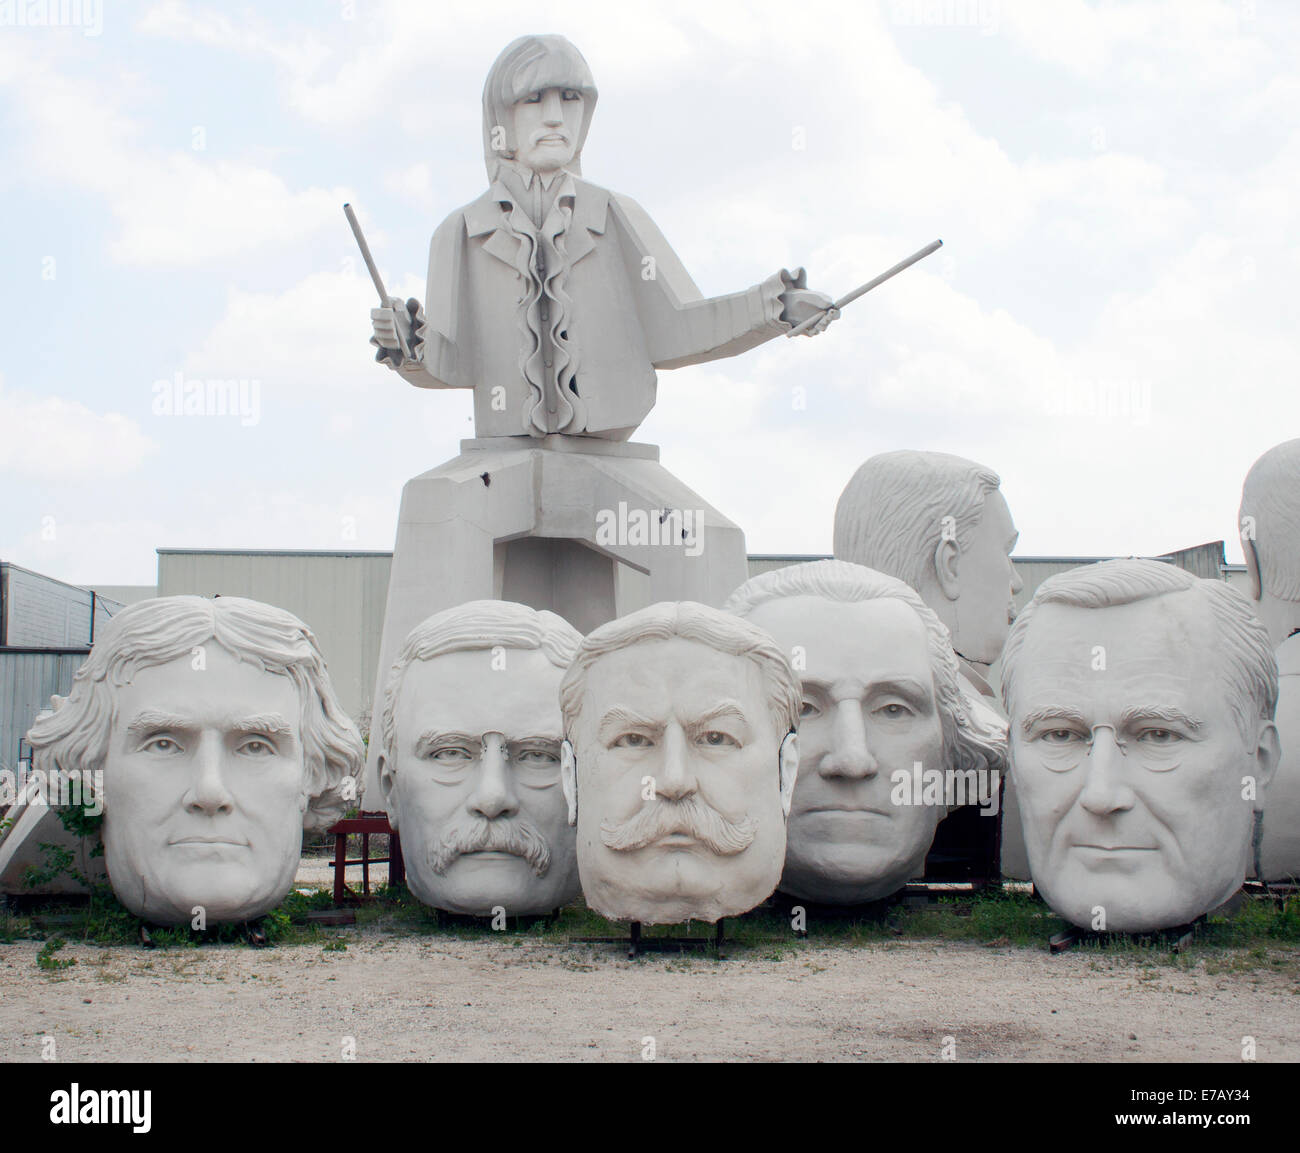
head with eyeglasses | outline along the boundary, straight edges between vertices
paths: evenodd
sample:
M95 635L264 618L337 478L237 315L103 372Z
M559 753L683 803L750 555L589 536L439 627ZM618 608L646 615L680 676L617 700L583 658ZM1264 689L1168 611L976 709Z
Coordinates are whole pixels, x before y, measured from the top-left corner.
M390 821L401 837L409 888L423 903L455 913L487 916L500 906L510 915L550 912L574 899L579 891L574 839L560 782L561 719L558 698L560 680L577 650L581 635L558 615L510 602L482 599L432 615L409 633L387 679L380 720L379 783Z
M1247 599L1223 581L1202 579L1164 562L1123 558L1070 570L1044 582L1011 630L1002 658L1002 694L1009 718L1009 749L1033 880L1054 911L1076 925L1099 930L1135 932L1180 926L1219 906L1237 890L1252 865L1265 793L1278 760L1278 738L1272 718L1277 696L1277 671L1267 634Z

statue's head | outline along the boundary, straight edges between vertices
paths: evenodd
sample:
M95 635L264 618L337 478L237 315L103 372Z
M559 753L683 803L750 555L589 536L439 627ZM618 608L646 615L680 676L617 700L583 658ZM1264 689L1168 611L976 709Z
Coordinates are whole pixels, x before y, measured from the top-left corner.
M1257 818L1278 759L1278 735L1272 720L1278 689L1277 668L1265 628L1253 615L1250 602L1224 581L1203 579L1163 562L1129 559L1097 563L1064 572L1043 582L1012 628L1002 659L1002 693L1009 716L1009 750L1033 881L1056 912L1081 927L1136 932L1179 926L1219 906L1238 888L1251 865Z
M581 174L581 155L598 95L589 67L576 46L559 35L532 35L517 38L500 54L490 70L483 90L483 133L485 157L489 180L495 180L500 159L510 159L545 173L560 168Z
M360 735L336 699L311 630L292 614L262 603L234 597L173 596L142 601L120 610L103 631L74 679L71 692L29 732L35 767L48 772L103 773L104 841L107 872L114 891L128 909L151 922L189 922L200 905L208 922L248 920L267 911L287 894L299 863L302 830L326 828L342 815L365 760Z
M912 587L948 627L956 653L970 660L988 665L997 659L1014 615L1012 599L1023 586L1009 557L1018 535L995 473L972 461L944 453L904 450L874 455L859 468L839 498L835 514L834 556L889 574Z
M1254 599L1271 610L1275 605L1300 606L1300 438L1274 446L1255 462L1244 481L1239 514L1239 529ZM1268 619L1290 624L1291 613L1267 612ZM1284 640L1289 628L1272 638L1275 645Z
M785 567L752 578L734 592L724 607L768 632L792 659L801 681L802 707L799 725L801 764L791 809L783 891L805 899L834 904L854 904L885 897L919 874L939 821L946 814L947 791L926 800L897 790L898 773L910 779L915 770L984 774L986 790L996 790L1005 761L1005 727L990 709L973 710L962 691L959 668L943 625L914 590L893 577L848 562L831 560Z
M693 918L710 922L751 909L769 896L779 880L786 847L786 821L797 768L798 682L788 660L767 634L741 619L695 602L659 603L599 627L588 635L560 685L565 734L564 782L577 832L578 860L587 905L615 919L665 924Z
M574 842L560 780L561 719L558 694L561 677L575 654L582 635L556 614L511 602L480 599L432 615L409 633L387 679L382 705L378 776L391 824L400 832L409 887L424 904L458 913L486 915L499 905L510 915L548 912L574 899L579 891Z

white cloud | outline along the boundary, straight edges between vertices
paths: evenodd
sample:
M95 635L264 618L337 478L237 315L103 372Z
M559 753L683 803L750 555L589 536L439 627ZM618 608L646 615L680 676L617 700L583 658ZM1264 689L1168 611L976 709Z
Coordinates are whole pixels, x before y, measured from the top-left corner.
M0 471L14 476L45 481L83 480L88 478L119 477L137 470L159 447L142 432L136 422L118 413L95 413L80 403L55 396L40 397L5 389L0 378L0 426L4 431L4 450L0 457Z

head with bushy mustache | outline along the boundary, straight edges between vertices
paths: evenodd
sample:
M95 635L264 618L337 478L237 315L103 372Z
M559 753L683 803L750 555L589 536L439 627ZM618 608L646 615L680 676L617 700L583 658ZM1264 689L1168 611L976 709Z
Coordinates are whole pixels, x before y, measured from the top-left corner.
M659 603L598 628L584 640L559 689L565 732L563 776L571 823L576 824L579 869L588 906L615 919L664 924L693 919L713 921L751 909L771 894L780 875L785 851L786 821L797 768L798 681L786 657L766 633L747 622L699 603Z

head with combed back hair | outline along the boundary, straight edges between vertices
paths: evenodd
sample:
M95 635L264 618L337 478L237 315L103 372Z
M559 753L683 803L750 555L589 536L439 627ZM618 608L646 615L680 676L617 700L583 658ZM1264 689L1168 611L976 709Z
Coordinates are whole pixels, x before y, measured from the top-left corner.
M1239 513L1239 531L1257 613L1268 628L1274 645L1279 647L1300 625L1300 439L1293 439L1271 448L1253 464L1244 482Z
M951 805L986 804L996 811L1006 753L1005 726L993 711L966 694L945 626L914 590L893 577L847 561L828 560L786 567L753 577L733 593L725 608L766 629L794 656L802 678L801 767L792 806L787 856L781 889L795 897L832 904L857 904L886 896L920 873L938 824ZM930 796L912 794L917 765L932 783Z
M598 95L589 66L577 48L564 37L557 35L528 35L516 39L501 52L489 72L483 91L483 138L485 162L490 182L495 179L501 158L514 159L518 143L514 137L513 106L530 93L550 88L572 89L581 93L584 101L583 118L573 158L566 167L576 174L581 175L581 156Z
M1053 909L1072 923L1106 931L1145 932L1185 924L1226 902L1258 859L1261 830L1267 825L1266 794L1276 769L1280 744L1273 717L1278 691L1277 666L1265 627L1253 614L1251 602L1224 581L1204 578L1155 560L1120 559L1070 569L1045 581L1014 624L1003 654L1002 693L1009 716L1010 756L1033 881Z

